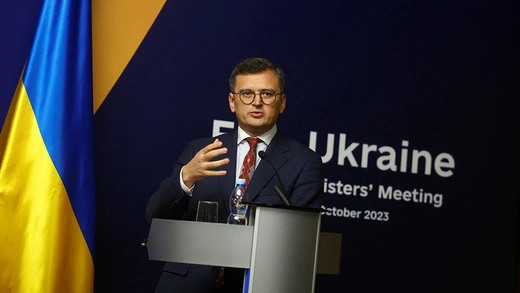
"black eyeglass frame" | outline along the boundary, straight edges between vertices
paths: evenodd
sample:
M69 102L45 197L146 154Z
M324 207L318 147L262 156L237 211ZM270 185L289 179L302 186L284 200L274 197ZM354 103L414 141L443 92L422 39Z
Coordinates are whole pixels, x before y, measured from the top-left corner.
M265 92L255 92L251 91L253 94L253 100L252 98L251 102L247 103L243 101L242 96L243 93L239 92L232 92L230 93L237 94L238 94L240 100L243 104L248 105L252 104L255 100L257 95L257 93L260 98L261 102L266 105L271 105L275 103L276 101L276 97L277 95L281 95L285 94L283 92L277 93L272 93L274 96L274 98L272 102L270 103L266 103L262 97L262 94L267 93Z

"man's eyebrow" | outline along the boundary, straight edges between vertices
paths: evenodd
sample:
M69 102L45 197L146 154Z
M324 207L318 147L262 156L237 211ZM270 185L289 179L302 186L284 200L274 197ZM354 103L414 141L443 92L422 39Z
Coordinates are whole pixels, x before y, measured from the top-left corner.
M272 88L262 88L257 91L276 91ZM243 91L247 90L254 91L253 89L249 88L243 88L239 89L239 91Z

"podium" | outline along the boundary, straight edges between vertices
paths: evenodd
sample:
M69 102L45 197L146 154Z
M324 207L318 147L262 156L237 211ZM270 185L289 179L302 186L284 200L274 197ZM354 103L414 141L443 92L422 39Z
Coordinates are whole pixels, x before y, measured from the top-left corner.
M341 242L341 234L320 233L321 214L319 209L257 204L250 204L250 221L248 226L242 226L212 223L158 219L153 219L150 230L147 244L149 259L163 261L240 268L246 269L243 292L253 293L268 292L314 292L316 273L339 274Z

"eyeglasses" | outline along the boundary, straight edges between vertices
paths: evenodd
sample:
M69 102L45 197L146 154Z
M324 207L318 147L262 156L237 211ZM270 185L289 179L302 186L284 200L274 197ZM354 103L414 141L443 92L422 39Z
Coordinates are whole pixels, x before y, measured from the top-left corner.
M260 98L262 102L262 103L266 105L270 105L274 103L276 101L276 97L277 95L281 95L284 93L275 93L274 91L268 90L264 90L260 92L259 93ZM231 92L234 94L238 94L240 99L243 104L249 105L253 103L256 97L257 92L256 94L254 91L250 90L243 90L239 92Z

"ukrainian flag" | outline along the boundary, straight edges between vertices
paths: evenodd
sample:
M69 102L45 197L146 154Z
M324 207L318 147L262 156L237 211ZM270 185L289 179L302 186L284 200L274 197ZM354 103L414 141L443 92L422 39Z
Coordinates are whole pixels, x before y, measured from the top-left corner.
M94 250L95 199L93 153L93 122L91 22L91 0L45 0L32 47L0 135L0 292L53 292L93 292L94 268L93 260Z

